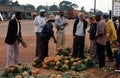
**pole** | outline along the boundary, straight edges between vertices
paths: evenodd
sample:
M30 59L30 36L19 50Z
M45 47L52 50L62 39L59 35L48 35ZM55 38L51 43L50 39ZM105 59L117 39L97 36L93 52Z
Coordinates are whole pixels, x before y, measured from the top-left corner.
M94 0L94 14L96 14L96 0Z
M112 9L111 18L113 18L114 12L114 0L112 0Z
M47 1L46 4L45 10L47 13Z

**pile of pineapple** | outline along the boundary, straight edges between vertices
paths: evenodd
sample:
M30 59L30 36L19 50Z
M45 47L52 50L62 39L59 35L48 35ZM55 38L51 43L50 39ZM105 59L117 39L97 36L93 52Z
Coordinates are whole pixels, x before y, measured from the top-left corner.
M42 67L46 69L54 69L58 71L66 71L70 70L79 71L77 72L82 71L88 68L92 68L94 65L93 61L91 59L87 59L73 58L72 55L73 52L71 48L63 48L65 49L60 48L59 50L58 48L56 53L55 51L55 56L47 57L42 61L42 60L38 58L34 59L34 63L32 64L34 68L35 67Z
M6 67L2 73L0 77L1 78L34 78L38 77L39 71L39 69L33 69L29 67L26 65L21 66L17 65L10 65L6 66Z

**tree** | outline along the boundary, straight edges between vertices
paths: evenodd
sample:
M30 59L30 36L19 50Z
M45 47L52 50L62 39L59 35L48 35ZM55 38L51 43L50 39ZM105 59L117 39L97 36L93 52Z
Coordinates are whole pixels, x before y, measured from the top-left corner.
M84 6L80 8L82 9L79 11L84 12L85 12L85 10Z
M19 7L21 5L17 2L19 1L14 1L16 2L12 2L10 5L10 6L15 7Z
M41 5L37 7L37 12L41 11L39 10L41 9L45 9L46 11L46 7Z
M67 1L62 1L62 3L61 1L59 5L60 9L61 10L72 10L78 7L77 5L71 2Z
M103 15L103 12L101 11L96 11L96 14L100 14Z
M50 12L51 11L54 11L59 10L58 6L57 5L53 5L49 7Z
M9 5L9 0L0 0L0 5Z
M74 9L79 7L77 6L79 5L74 4L71 5Z
M34 11L35 9L34 5L28 4L26 5L25 5L27 9L32 10Z

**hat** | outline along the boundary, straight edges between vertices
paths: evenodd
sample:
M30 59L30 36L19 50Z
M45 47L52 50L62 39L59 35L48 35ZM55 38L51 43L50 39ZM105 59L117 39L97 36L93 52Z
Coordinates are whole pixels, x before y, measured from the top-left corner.
M42 13L40 12L45 12L45 10L44 9L40 9L41 10L38 12Z
M55 20L55 17L52 13L50 16L49 14L48 20Z

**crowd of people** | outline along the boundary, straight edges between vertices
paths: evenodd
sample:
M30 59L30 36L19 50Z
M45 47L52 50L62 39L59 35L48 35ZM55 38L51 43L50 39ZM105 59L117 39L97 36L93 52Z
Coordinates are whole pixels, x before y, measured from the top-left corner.
M111 44L113 41L117 41L119 45L118 46L118 54L119 54L120 46L120 27L119 25L116 29L114 23L109 17L109 15L102 15L98 14L89 16L89 19L87 20L86 21L84 13L79 13L78 16L73 25L73 52L72 56L75 58L79 58L83 59L87 57L84 54L85 40L86 30L88 26L89 25L90 25L90 29L88 30L89 34L90 44L90 56L91 58L94 62L95 63L99 65L99 68L101 68L105 67L105 56L106 58L105 52L107 52L107 54L109 61L113 62L114 60L113 52L112 51ZM47 19L46 18L46 13L44 9L40 9L38 17L37 15L34 20L36 37L36 52L35 56L38 57L43 60L44 58L48 56L48 51L49 51L48 47L49 41L51 37L54 39L54 43L56 44L56 49L59 48L63 48L65 44L65 28L69 25L64 17L64 12L62 11L59 12L59 16L56 20L55 17L53 14L49 15ZM21 25L19 20L21 19L21 15L20 12L16 12L15 17L16 18L11 19L8 26L8 29L5 41L8 45L7 58L7 64L11 64L12 57L14 54L14 60L15 64L19 64L20 66L20 63L18 59L19 51L19 42L20 44L19 37L23 38L22 37L21 32ZM115 61L118 63L116 63L117 69L119 69L120 59L120 55L118 55L117 54L119 60ZM57 30L56 33L56 38L54 35L53 27L53 23L54 23ZM120 17L118 20L119 20L120 23Z

